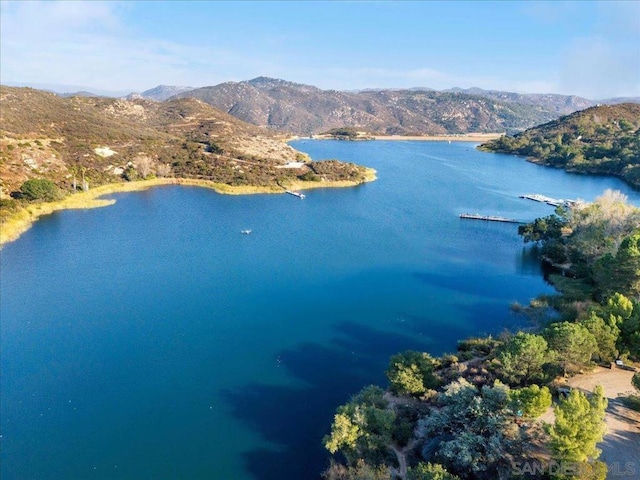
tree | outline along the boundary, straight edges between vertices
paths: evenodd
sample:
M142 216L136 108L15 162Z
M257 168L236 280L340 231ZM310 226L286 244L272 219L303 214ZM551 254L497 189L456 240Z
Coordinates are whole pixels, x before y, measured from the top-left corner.
M129 164L125 169L122 175L122 177L128 181L136 181L141 179L140 174L140 172L131 164Z
M407 351L391 356L389 367L386 372L387 377L390 383L390 388L393 393L399 395L419 395L430 389L436 388L440 383L439 379L434 373L434 369L439 363L428 354L414 351Z
M633 234L625 238L622 242L616 254L617 273L616 278L621 288L617 292L637 298L640 296L640 230L636 230Z
M615 254L623 239L631 234L640 227L640 210L629 203L626 196L620 192L608 189L592 203L580 207L576 207L571 210L570 226L572 230L570 241L570 245L574 255L584 261L590 266L599 258L608 253Z
M547 386L540 387L537 385L531 385L531 386L509 391L509 397L512 404L512 411L519 412L526 418L536 418L545 413L552 403L552 396L550 391Z
M392 476L387 466L371 466L367 464L362 460L358 460L355 466L346 466L332 461L330 467L323 473L322 477L326 480L392 480Z
M156 170L158 177L168 177L171 173L171 166L168 164L165 163L157 165Z
M595 353L598 358L603 361L610 362L614 360L618 357L618 351L616 345L620 331L616 324L616 320L617 316L610 315L610 322L607 322L592 310L588 319L582 322L582 323L593 336L596 340L597 348Z
M640 360L640 309L635 301L631 301L632 305L631 313L627 310L628 316L624 312L620 324L620 332L617 345L618 350L634 359Z
M633 234L628 236L623 239L615 255L610 253L599 259L594 266L593 273L594 280L602 294L606 296L616 293L620 293L626 296L638 299L640 296L640 230L636 230Z
M634 308L633 301L625 296L618 292L615 292L607 301L606 307L608 312L612 315L616 315L623 319L628 319L633 314Z
M20 190L23 197L31 201L54 201L62 198L63 194L56 184L49 180L45 179L31 179L26 181L21 185Z
M362 459L369 464L376 465L383 462L389 452L389 448L392 443L392 436L395 413L387 408L388 403L383 397L383 390L373 385L364 388L346 404L338 407L331 429L331 433L324 438L323 442L326 448L333 454L339 451L343 453L350 466L355 466L358 459Z
M88 182L86 178L86 174L87 168L85 167L81 167L82 179L82 190L86 192L87 191L89 190L89 186Z
M553 458L560 461L571 462L585 462L589 459L597 459L601 451L595 446L603 439L605 431L604 419L607 402L601 386L597 386L589 400L583 393L573 389L567 398L560 401L555 409L555 423L548 428L550 439L549 445Z
M73 178L72 183L72 187L74 194L77 190L77 173L78 169L76 165L72 165L74 166L70 166L69 169L71 171Z
M460 480L460 477L447 472L445 468L438 464L420 462L416 466L409 469L407 477L408 480Z
M438 410L433 410L430 415L418 422L417 435L425 440L422 452L423 458L428 461L436 461L444 465L449 471L465 477L480 478L498 478L500 472L511 467L511 460L526 447L525 435L514 422L509 399L509 387L496 381L493 387L485 386L479 390L464 379L458 379L447 386L439 397L442 407Z
M135 166L140 175L141 179L145 179L151 175L152 170L153 162L151 158L147 156L141 156L136 159Z
M361 431L360 426L353 422L346 408L339 411L334 417L334 421L331 428L331 433L329 437L325 438L325 446L330 453L335 454L338 450L343 449L351 450L355 449L357 440L361 435Z
M544 242L558 239L562 236L563 228L567 225L567 220L562 214L565 210L560 210L561 215L556 214L545 217L535 219L534 222L522 225L518 227L518 234L522 236L525 243L532 242Z
M542 368L549 358L549 354L547 341L541 336L533 334L519 332L509 339L499 351L497 358L501 364L501 372L508 382L517 384L534 382L543 378L543 372Z
M631 382L634 388L640 392L640 373L635 373L632 378L632 380Z
M597 344L594 337L584 325L568 322L554 323L545 330L545 335L548 341L549 346L555 353L557 362L563 370L564 376L568 373L576 373L590 364L591 357L597 350Z

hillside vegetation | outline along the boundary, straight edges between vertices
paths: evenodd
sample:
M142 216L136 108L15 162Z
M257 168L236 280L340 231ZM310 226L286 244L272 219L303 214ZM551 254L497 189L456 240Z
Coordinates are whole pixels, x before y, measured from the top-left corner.
M200 88L182 93L172 98L196 98L252 124L267 127L277 131L306 135L317 134L335 128L354 127L372 134L396 135L455 134L474 132L491 132L520 131L537 124L556 118L558 114L555 108L548 108L532 103L526 104L457 92L439 92L431 90L369 90L358 92L327 90L277 79L261 77L249 81L224 83L214 86Z
M578 112L530 129L513 136L505 136L481 145L482 150L524 155L537 163L562 168L574 172L614 175L624 179L635 187L640 187L640 105L632 103L598 106Z
M307 156L295 150L284 142L284 138L270 131L248 124L195 99L177 99L164 102L157 102L139 98L131 100L91 97L61 98L53 94L28 88L14 88L1 86L0 91L2 126L0 133L0 173L2 198L16 197L21 184L30 178L44 178L52 181L63 190L69 191L82 186L82 178L90 186L155 177L195 178L235 186L274 186L300 180L335 181L356 181L365 179L366 172L364 168L336 161L311 163ZM283 168L292 162L302 162L295 168Z
M565 115L596 105L594 101L574 95L548 94L525 94L493 90L486 90L479 88L472 88L466 89L454 88L445 91L462 93L496 99L505 102L517 103L537 106L551 112L555 112L559 115ZM601 101L598 103L624 103L621 101Z

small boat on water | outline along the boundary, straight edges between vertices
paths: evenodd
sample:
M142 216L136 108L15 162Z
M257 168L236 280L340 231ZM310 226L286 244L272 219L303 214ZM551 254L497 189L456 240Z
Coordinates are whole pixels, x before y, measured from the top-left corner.
M299 192L292 191L290 190L286 190L286 193L297 197L301 199L304 199L305 197L305 195Z
M252 230L248 229L244 230L241 230L240 234L247 234L245 235L251 234Z

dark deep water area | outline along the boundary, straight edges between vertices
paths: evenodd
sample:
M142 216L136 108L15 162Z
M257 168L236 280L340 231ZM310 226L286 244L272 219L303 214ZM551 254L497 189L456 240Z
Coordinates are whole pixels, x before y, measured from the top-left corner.
M517 233L517 225L459 219L459 212L506 216L526 221L554 212L550 206L518 198L520 194L539 193L553 197L592 200L608 188L620 189L636 204L640 196L617 179L574 175L528 163L523 158L479 152L469 143L391 141L353 142L299 140L291 144L316 159L335 158L376 168L378 181L353 188L309 190L304 201L289 195L224 196L203 188L159 187L144 192L116 194L117 204L102 209L59 212L41 219L17 241L4 246L0 254L0 383L1 471L3 479L213 479L256 480L313 479L329 464L321 439L329 430L335 408L371 382L385 386L384 371L391 355L411 348L438 355L455 349L457 339L515 328L525 320L510 314L509 305L551 292L536 258L528 253Z

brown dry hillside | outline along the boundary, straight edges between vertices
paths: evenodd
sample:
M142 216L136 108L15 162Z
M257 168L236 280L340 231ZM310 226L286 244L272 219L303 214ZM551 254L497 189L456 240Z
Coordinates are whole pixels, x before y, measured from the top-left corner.
M356 127L369 133L409 135L458 134L472 132L493 132L518 131L558 117L558 110L541 101L518 102L509 98L501 99L489 96L455 92L441 92L424 89L398 90L369 90L358 92L323 90L313 86L264 77L259 77L252 80L240 82L228 82L213 86L194 89L178 94L175 98L197 98L252 124L268 127L277 131L290 132L302 135L316 134L335 128Z
M310 165L308 158L285 143L284 138L269 130L251 125L198 100L190 98L159 102L139 98L130 100L95 97L80 97L62 98L50 93L32 89L0 86L0 190L2 199L14 195L24 181L33 178L48 178L64 189L71 190L74 179L83 175L91 186L159 176L171 176L202 179L230 185L246 185L267 186L298 179L316 179L315 171L323 165ZM330 161L323 170L322 179L327 181L364 179L364 169L350 164ZM306 162L299 168L277 168L294 161Z

